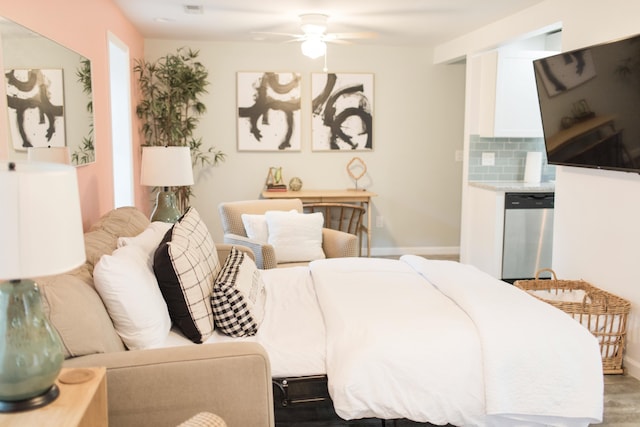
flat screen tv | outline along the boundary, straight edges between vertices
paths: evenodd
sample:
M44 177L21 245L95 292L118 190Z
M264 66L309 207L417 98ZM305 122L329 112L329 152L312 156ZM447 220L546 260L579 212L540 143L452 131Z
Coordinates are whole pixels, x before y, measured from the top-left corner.
M640 35L596 45L551 56L533 61L547 157L549 164L596 168L624 171L640 172Z

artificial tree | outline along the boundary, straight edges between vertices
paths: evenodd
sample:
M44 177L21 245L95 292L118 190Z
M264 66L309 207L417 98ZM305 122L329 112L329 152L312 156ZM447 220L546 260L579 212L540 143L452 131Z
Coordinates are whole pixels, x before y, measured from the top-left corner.
M205 150L201 138L194 138L193 133L197 126L200 116L206 112L206 105L200 101L200 96L206 93L208 72L202 63L197 60L200 51L180 48L175 53L166 55L152 62L137 59L134 68L142 98L136 109L136 113L142 122L141 131L147 146L190 146L193 166L214 166L225 159L225 154L212 146ZM180 187L175 189L180 209L184 212L189 205L189 200L192 195L191 187Z

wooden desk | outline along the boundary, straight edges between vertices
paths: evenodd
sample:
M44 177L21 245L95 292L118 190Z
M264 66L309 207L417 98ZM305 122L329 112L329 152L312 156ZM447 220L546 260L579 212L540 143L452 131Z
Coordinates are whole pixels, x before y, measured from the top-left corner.
M108 427L107 391L106 386L106 368L97 368L75 369L63 368L56 383L60 390L60 393L56 400L45 406L28 411L13 413L0 413L0 427L29 427L33 426L44 427ZM94 375L90 380L76 384L68 384L60 381L65 375L89 371Z
M378 195L372 192L359 190L311 190L289 191L279 192L278 191L262 191L262 197L266 199L278 199L297 198L301 199L303 203L334 202L356 203L365 208L366 212L366 224L363 223L359 235L359 246L362 247L362 232L367 233L367 256L371 257L371 212L370 208L371 198Z

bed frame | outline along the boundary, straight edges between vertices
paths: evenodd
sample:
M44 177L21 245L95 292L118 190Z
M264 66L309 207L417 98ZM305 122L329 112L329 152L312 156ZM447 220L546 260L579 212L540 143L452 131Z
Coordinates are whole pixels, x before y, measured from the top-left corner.
M333 420L342 420L335 412L328 390L326 375L309 376L272 379L276 425L296 425L294 423ZM367 426L379 422L382 427L396 427L396 420L383 420L369 419L364 421Z

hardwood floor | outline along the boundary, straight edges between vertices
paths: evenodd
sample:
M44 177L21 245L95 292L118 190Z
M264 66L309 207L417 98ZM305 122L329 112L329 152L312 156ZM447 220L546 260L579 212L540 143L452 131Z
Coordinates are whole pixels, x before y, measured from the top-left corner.
M632 427L640 426L640 380L627 375L605 375L604 380L605 385L604 402L604 418L601 426L614 427Z

